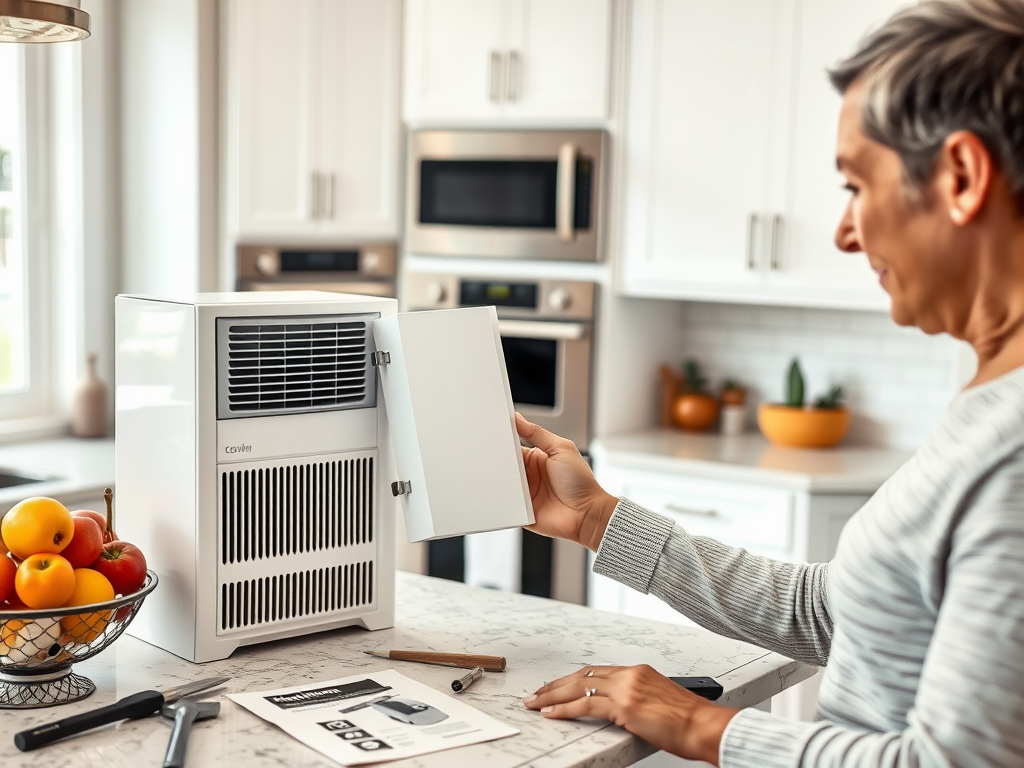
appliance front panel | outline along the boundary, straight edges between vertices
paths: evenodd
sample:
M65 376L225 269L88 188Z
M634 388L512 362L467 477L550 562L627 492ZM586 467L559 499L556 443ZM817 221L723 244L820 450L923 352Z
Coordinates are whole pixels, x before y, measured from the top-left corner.
M599 131L421 131L410 134L407 197L406 251L442 255L599 261L601 207L600 172L604 150L604 134Z
M219 466L216 629L219 636L322 623L347 614L374 610L379 592L377 456L376 450L330 454L289 460L280 459Z
M379 368L390 423L397 473L395 489L404 511L407 531L412 541L532 524L534 518L500 344L497 319L492 306L453 310L401 314L375 321L373 330L378 349L390 357Z

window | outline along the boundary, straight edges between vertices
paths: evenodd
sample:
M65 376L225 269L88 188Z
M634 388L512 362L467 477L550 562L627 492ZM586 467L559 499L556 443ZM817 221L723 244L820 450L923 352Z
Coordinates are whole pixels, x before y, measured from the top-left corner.
M24 216L24 153L22 132L25 112L21 52L17 45L0 46L0 392L6 393L23 389L26 383L24 311L25 307L24 246L20 231Z
M48 236L49 232L48 177L51 152L48 111L50 59L48 52L14 44L0 44L0 427L0 432L24 430L30 422L54 417L52 372L55 358L50 329Z

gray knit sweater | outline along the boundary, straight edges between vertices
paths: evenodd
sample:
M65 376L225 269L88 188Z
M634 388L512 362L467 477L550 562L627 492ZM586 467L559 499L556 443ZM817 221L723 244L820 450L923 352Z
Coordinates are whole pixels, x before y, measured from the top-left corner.
M826 665L818 702L818 721L811 723L789 721L749 709L733 718L721 742L722 767L827 766L1024 766L1024 367L957 396L928 440L847 523L831 563L794 565L757 556L707 538L691 536L668 520L621 499L602 542L593 569L640 591L652 593L703 626L813 664Z

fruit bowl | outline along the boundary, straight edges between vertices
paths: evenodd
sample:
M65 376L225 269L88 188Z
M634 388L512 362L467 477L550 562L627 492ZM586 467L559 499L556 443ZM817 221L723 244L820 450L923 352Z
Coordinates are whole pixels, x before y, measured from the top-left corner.
M21 609L9 611L0 610L0 709L25 709L52 706L85 698L95 690L95 684L87 678L72 671L72 665L96 655L119 637L137 613L145 598L157 585L158 577L149 569L142 587L132 594L92 605L37 610Z

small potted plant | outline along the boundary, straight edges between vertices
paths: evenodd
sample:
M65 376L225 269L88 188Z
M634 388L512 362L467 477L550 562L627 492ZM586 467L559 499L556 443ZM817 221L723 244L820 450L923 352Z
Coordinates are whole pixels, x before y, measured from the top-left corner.
M706 390L707 380L702 374L698 363L692 359L688 359L684 362L682 391L674 399L672 405L672 415L676 424L686 431L704 431L714 423L718 415L718 402Z
M746 419L746 389L731 379L726 379L723 383L718 397L721 404L721 430L724 435L735 435L740 434L744 431Z
M843 389L834 385L827 393L814 400L811 406L805 405L804 397L805 385L798 359L794 358L787 371L785 403L779 404L762 404L758 410L758 424L765 437L774 444L790 447L816 448L833 446L846 435L850 422L850 412L842 405Z

